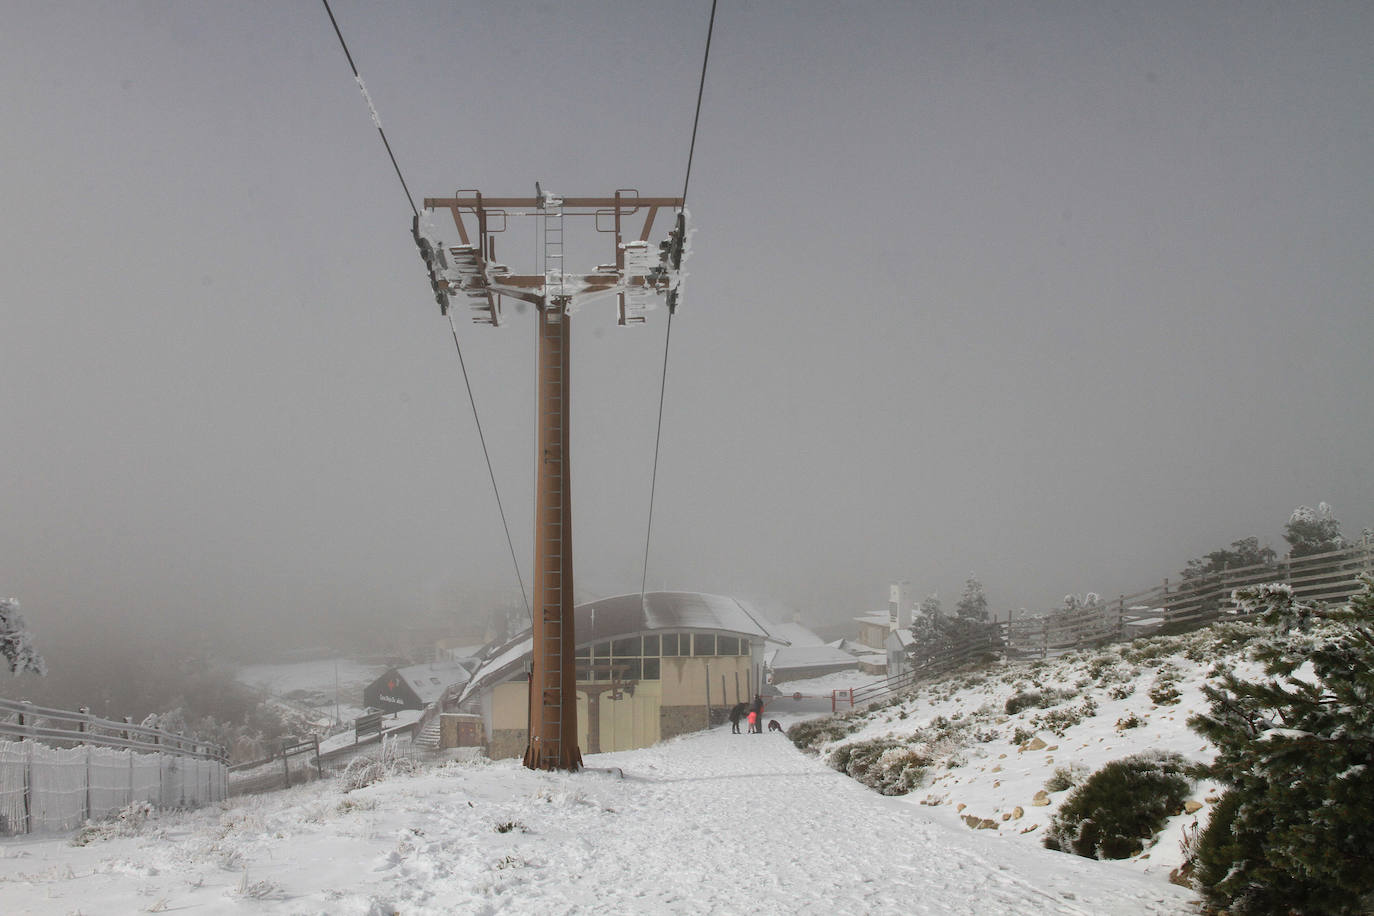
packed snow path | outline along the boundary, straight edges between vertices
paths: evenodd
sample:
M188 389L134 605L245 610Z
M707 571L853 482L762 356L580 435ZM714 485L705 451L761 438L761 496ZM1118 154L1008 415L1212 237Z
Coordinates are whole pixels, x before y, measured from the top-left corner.
M102 840L77 849L62 838L8 840L0 844L0 896L6 913L144 912L352 914L546 913L1077 914L1170 914L1190 912L1188 892L1115 865L1050 852L930 820L928 808L877 794L796 750L782 734L732 735L727 727L644 750L588 757L591 767L624 769L624 779L604 769L573 775L528 772L511 760L488 765L448 765L414 777L396 776L346 794L330 782L237 801L233 807L151 821L137 836Z

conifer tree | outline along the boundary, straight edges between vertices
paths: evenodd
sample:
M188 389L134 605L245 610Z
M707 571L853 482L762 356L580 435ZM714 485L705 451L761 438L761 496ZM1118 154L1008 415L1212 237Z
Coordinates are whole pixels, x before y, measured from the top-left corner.
M1285 539L1290 543L1290 556L1295 558L1339 550L1344 544L1339 522L1334 516L1331 506L1321 501L1315 511L1304 505L1295 509L1285 527Z
M1242 612L1255 612L1274 632L1254 648L1254 659L1263 665L1265 678L1247 681L1225 666L1214 671L1214 682L1204 687L1210 710L1188 720L1191 727L1211 740L1218 749L1212 775L1229 784L1238 801L1226 840L1235 858L1229 870L1203 891L1212 904L1236 915L1277 913L1364 914L1374 899L1374 580L1367 579L1364 590L1343 607L1298 602L1289 586L1274 584L1237 590L1234 599Z
M963 593L956 606L956 614L960 619L978 622L986 622L988 615L988 602L981 583L975 576L970 576L967 580Z
M41 675L46 674L46 663L33 647L31 635L23 618L19 613L19 604L14 598L0 599L0 654L12 674L31 672Z

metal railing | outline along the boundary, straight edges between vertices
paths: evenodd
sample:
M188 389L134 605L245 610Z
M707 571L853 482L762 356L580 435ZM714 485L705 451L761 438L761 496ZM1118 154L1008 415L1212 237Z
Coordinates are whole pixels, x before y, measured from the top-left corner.
M73 711L41 707L28 702L0 699L0 737L21 741L30 740L61 748L89 745L202 758L227 763L227 755L221 746L177 733L172 733L158 728L134 724L127 718L121 721L107 719L92 715L88 709Z

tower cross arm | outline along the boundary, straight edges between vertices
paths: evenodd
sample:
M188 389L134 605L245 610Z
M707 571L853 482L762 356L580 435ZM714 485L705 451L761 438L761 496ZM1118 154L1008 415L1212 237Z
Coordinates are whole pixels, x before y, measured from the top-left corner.
M564 197L563 202L564 209L598 209L619 207L622 213L627 213L645 207L681 208L684 202L682 198L612 197ZM459 208L464 209L491 208L538 208L541 202L538 197L516 197L502 198L482 196L481 197L424 198L425 209L440 209Z

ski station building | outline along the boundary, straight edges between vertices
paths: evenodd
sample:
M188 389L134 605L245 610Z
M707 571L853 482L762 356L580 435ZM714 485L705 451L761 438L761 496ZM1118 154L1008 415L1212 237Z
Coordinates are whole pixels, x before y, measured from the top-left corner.
M640 748L723 721L730 706L764 689L766 642L776 640L764 615L748 603L731 597L691 592L650 592L603 599L575 607L578 743L583 754ZM494 647L460 688L446 693L442 711L481 716L489 758L520 757L526 749L531 638L527 631L504 645Z

